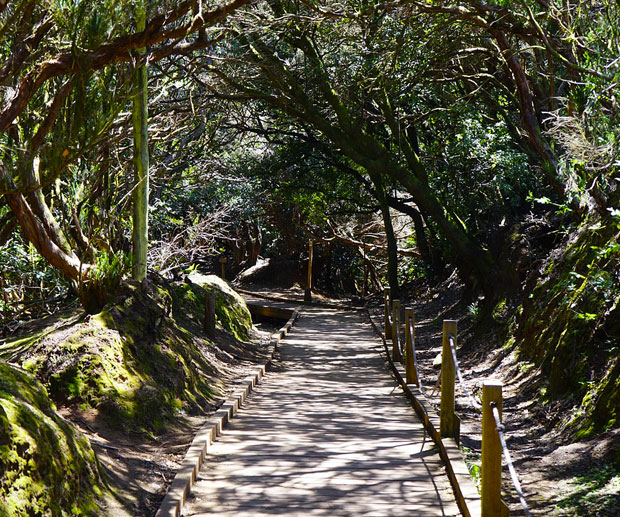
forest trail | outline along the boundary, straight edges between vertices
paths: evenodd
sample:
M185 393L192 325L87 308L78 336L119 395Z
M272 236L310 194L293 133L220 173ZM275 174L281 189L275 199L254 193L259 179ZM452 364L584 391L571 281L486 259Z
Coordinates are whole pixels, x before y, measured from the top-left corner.
M449 483L431 441L387 371L379 352L382 345L357 312L305 307L298 324L281 346L278 359L262 383L210 449L197 480L183 510L183 516L218 515L323 515L328 516L370 515L375 516L400 515L451 516L459 514Z

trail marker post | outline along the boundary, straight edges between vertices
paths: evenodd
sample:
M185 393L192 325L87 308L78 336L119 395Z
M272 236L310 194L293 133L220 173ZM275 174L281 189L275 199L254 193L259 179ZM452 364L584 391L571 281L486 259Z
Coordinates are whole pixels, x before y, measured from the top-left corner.
M392 337L391 320L392 301L391 298L391 289L388 287L384 287L384 327L385 337L386 341Z
M400 338L401 308L401 304L400 300L392 300L392 317L391 321L392 339L392 358L395 363L397 361L402 363L403 357L400 348Z
M307 284L306 288L304 292L304 302L311 302L312 298L311 290L312 284L312 272L313 250L313 242L311 239L309 242L309 256L308 261L307 280Z
M226 268L227 258L223 256L219 258L219 260L221 267L221 278L224 280L226 280Z
M205 297L205 309L204 330L208 338L213 339L215 338L215 331L216 327L215 320L215 299L214 295L207 293Z

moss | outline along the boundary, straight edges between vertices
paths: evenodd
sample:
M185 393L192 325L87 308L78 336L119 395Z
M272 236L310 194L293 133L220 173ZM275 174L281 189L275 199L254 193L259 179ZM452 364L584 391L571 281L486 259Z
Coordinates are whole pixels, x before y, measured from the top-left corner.
M548 382L546 395L549 400L560 398L581 401L579 416L572 419L570 426L582 437L618 424L617 414L620 401L620 387L615 381L620 375L619 367L615 377L608 375L609 365L615 355L605 341L616 342L620 335L618 300L620 300L620 284L617 280L617 271L620 267L620 256L615 227L597 227L597 231L587 231L590 223L586 222L571 238L559 259L551 257L545 268L546 276L536 284L523 303L523 310L517 316L513 326L519 350L518 355L521 360L530 361L540 367Z
M218 278L198 276L194 279L205 287L191 281L173 287L153 283L147 291L132 285L127 286L123 296L98 314L89 316L59 332L49 332L26 338L13 347L11 358L34 373L47 387L56 404L96 409L109 424L119 428L158 433L182 410L191 412L207 409L221 394L223 388L205 351L207 341L199 337L202 325L184 328L183 321L187 319L203 322L205 293L212 292L216 299L216 314L219 326L239 339L247 339L251 326L251 317L243 300ZM173 301L177 302L175 313L179 319L173 317Z
M101 494L102 485L95 456L87 440L79 435L62 419L57 415L44 387L29 375L0 361L0 514L13 516L50 515L98 515L97 497Z
M492 311L492 317L494 321L501 323L505 321L508 313L507 303L505 298L497 303L494 307Z
M215 294L218 325L238 338L247 338L251 327L251 317L242 299L217 278L195 277L196 282L192 281L175 286L154 284L145 290L133 285L127 286L121 297L98 314L84 317L4 345L2 349L12 361L20 364L39 379L0 363L0 515L100 515L95 503L100 485L96 461L87 441L78 437L56 413L50 398L58 405L77 406L96 410L98 419L113 427L155 433L163 430L180 411L197 412L212 408L215 401L223 396L224 388L217 370L212 361L214 345L200 335L201 329L186 322L202 322L206 291Z
M620 410L620 358L615 358L608 369L606 374L600 382L591 384L589 390L583 398L581 405L581 411L584 416L573 424L577 427L577 434L579 438L585 438L590 436L594 433L615 427L617 427Z
M243 298L237 293L222 279L214 275L202 275L195 272L188 276L189 282L182 285L184 300L192 306L195 314L204 314L205 294L209 293L215 297L216 309L216 322L220 327L234 335L237 339L244 340L248 338L252 325L251 315ZM198 286L202 289L197 289L193 287Z

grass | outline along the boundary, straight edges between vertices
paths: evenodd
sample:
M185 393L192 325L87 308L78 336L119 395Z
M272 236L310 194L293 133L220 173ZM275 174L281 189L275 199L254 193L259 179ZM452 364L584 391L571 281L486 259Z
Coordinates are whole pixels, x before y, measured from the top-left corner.
M469 472L470 476L473 480L479 493L480 493L481 477L481 455L477 452L464 446L461 446L461 450L463 454L464 460Z
M571 483L569 491L558 504L558 508L563 510L562 515L590 517L620 515L620 467L612 465L607 465L600 467L595 467L580 475L576 476Z

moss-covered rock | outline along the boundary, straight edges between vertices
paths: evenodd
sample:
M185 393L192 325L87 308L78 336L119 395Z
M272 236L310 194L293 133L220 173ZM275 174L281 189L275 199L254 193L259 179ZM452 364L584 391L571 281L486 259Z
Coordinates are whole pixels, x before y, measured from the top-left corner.
M96 459L88 441L80 435L56 413L44 387L30 375L0 361L0 515L13 517L41 515L98 515L97 498L101 493L101 483Z
M230 332L238 339L247 339L252 326L252 319L248 308L242 297L236 292L223 280L219 277L214 275L204 275L197 273L192 273L187 278L187 282L181 286L185 302L193 307L194 313L199 314L204 313L205 301L205 293L215 296L215 303L216 323L224 329ZM192 286L198 286L202 289L196 289Z

